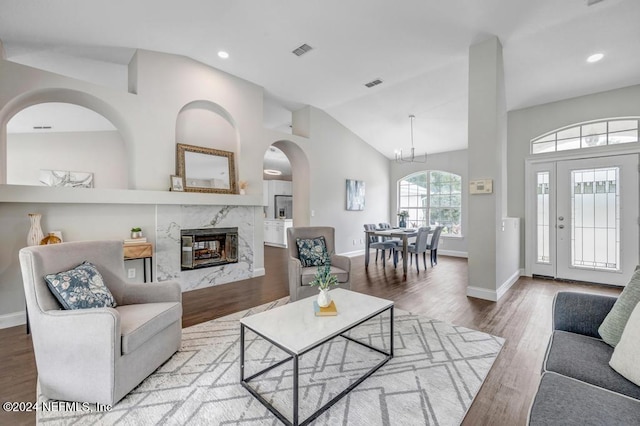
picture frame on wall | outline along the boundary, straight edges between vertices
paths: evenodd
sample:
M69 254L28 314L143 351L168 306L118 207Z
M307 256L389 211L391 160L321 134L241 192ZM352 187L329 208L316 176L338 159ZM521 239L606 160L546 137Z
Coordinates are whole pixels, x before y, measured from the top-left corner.
M365 202L365 182L358 180L346 179L346 210L351 211L360 211L364 210Z
M184 192L184 180L182 176L175 175L171 175L171 185L170 189L171 191Z

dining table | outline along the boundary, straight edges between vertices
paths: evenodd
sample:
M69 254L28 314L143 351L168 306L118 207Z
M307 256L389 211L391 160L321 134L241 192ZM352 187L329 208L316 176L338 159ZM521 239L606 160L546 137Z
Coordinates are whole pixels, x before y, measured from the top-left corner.
M417 236L419 230L415 229L395 228L391 229L385 229L365 230L366 235L365 252L365 268L368 268L370 252L369 251L369 243L372 236L394 238L398 238L402 239L403 267L403 280L407 280L408 262L407 263L408 256L408 239Z

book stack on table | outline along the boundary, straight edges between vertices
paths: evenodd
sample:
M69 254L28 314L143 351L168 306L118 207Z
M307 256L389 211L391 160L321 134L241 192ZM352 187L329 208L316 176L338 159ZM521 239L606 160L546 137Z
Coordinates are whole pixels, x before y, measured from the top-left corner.
M333 300L332 300L328 307L320 307L316 301L313 302L315 316L335 316L337 315L337 311L336 306Z

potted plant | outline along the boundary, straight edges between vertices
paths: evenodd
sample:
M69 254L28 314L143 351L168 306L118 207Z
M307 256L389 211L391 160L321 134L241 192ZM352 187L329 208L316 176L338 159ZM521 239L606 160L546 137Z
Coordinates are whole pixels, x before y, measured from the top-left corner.
M142 231L143 230L139 227L134 227L132 228L131 229L131 238L134 239L140 238L143 236Z
M399 221L399 227L401 228L405 228L406 226L406 220L408 216L409 218L409 213L407 210L403 210L399 212L398 211Z
M320 307L325 307L329 306L331 302L331 298L328 292L331 287L339 284L336 276L331 274L331 265L330 256L326 253L323 265L318 266L318 270L314 278L308 285L318 286L320 292L318 296L317 302Z

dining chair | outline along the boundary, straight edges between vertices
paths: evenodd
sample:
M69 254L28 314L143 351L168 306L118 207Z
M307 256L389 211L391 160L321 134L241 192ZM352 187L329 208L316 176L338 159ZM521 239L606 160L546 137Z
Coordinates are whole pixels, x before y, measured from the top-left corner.
M369 241L369 249L376 249L376 264L378 259L378 251L381 250L382 252L382 257L383 267L385 266L386 250L390 250L393 255L394 266L395 268L397 264L397 258L395 255L396 243L389 241L383 241L377 236L372 235L368 235ZM377 229L375 224L364 224L365 231L371 231Z
M427 269L426 264L426 254L428 243L428 237L430 230L430 226L418 228L415 242L410 244L407 249L412 262L413 260L413 254L415 254L416 262L416 268L419 272L419 260L418 256L421 252L423 256L423 262L425 270Z
M382 237L382 241L387 242L393 242L396 246L393 253L390 252L390 256L392 254L396 254L397 256L397 252L402 248L403 243L402 239L398 238L388 237ZM388 223L378 223L379 229L392 229L392 226Z
M443 230L443 226L436 226L433 233L431 240L427 245L427 248L430 252L430 259L432 268L437 262L437 251L442 230Z

